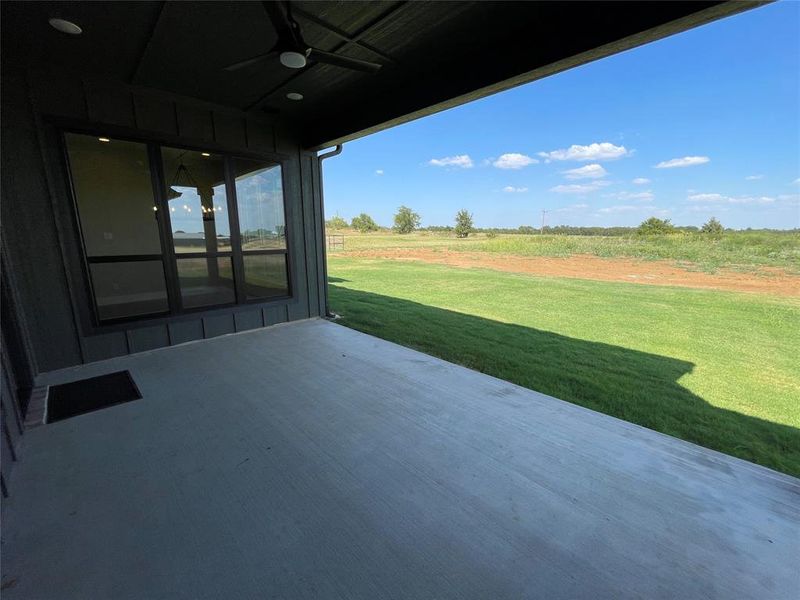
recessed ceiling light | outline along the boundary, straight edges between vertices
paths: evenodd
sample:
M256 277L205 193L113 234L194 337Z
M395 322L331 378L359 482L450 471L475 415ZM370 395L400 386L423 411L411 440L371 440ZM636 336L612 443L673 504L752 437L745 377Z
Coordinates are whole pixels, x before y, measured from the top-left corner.
M105 137L100 137L97 139L101 142L107 143L110 142L110 139Z
M210 153L206 152L203 152L200 154L204 157L209 157L211 156Z
M59 18L49 18L49 23L52 27L61 32L72 35L78 35L82 33L82 28L76 24L70 21Z
M286 94L287 98L294 101L298 101L303 100L304 96L300 93L296 92L290 92Z

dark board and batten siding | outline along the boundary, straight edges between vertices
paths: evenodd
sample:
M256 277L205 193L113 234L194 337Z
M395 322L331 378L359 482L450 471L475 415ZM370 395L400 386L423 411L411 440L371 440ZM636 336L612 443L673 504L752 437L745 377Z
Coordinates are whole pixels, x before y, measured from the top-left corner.
M3 189L2 218L4 245L24 309L39 373L79 364L324 314L324 270L318 263L323 244L318 161L314 153L302 152L288 127L278 121L148 89L48 72L4 73L2 116L3 143L14 152L3 152ZM81 264L80 245L74 222L74 212L60 156L57 130L51 123L52 118L122 128L150 139L197 145L230 152L278 153L289 157L284 173L293 297L284 303L240 306L132 324L126 329L114 328L87 332L80 317L87 310L88 292Z

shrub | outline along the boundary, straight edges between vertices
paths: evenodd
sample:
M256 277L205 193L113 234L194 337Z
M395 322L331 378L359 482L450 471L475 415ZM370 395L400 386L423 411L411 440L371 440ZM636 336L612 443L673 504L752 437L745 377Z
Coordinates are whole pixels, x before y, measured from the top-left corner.
M397 233L402 234L410 233L420 226L421 220L419 215L406 206L400 206L394 217L394 224L393 228Z
M362 213L352 219L351 224L352 227L361 233L366 233L379 230L379 226L375 222L367 213Z
M710 235L718 237L722 235L724 231L724 229L722 225L715 217L711 217L700 229L701 233Z
M337 215L325 222L326 228L335 230L342 229L347 227L347 221L338 215Z
M489 230L486 234L486 237L490 239L496 238L498 234L497 233L497 232L493 230Z
M641 223L636 232L641 235L662 235L676 232L675 228L671 223L669 219L659 219L655 217L651 217Z
M472 215L465 209L461 209L456 215L455 219L456 225L454 230L457 238L466 238L473 230L473 222Z

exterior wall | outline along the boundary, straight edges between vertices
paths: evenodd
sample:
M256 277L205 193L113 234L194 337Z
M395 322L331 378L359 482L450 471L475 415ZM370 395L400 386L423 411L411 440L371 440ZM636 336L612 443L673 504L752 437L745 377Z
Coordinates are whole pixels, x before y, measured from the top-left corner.
M160 347L325 314L325 300L323 230L318 157L301 149L291 130L279 121L144 88L52 72L24 72L4 68L2 86L2 227L3 249L33 351L33 368L37 373ZM285 159L284 177L293 297L289 300L243 305L106 327L87 327L86 316L90 303L72 202L59 140L59 126L66 122L103 126L112 134L138 136L164 142L191 145L221 152L279 155Z

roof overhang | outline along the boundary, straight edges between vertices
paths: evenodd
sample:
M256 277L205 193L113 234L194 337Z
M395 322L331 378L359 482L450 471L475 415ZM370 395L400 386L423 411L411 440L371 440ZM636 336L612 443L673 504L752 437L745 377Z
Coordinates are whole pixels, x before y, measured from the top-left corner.
M100 77L198 99L252 113L269 114L293 127L305 148L318 149L338 144L511 88L765 4L759 0L724 1L534 2L397 1L341 2L293 0L291 7L309 45L344 56L382 63L379 73L371 74L318 63L301 70L288 69L272 59L235 71L225 71L224 66L270 50L278 36L261 2L2 2L3 67L56 69L83 77ZM83 34L74 37L53 30L47 23L50 17L70 18L83 28ZM305 98L299 102L286 98L289 92L300 92Z

